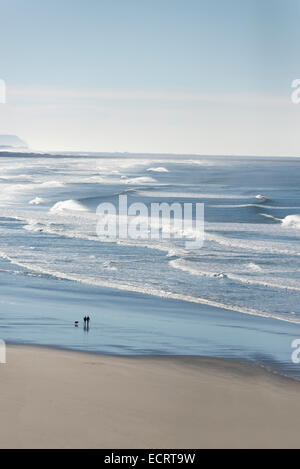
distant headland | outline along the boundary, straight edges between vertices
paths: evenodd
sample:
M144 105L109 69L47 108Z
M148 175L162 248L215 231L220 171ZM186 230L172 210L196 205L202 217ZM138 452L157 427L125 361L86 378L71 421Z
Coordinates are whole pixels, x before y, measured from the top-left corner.
M13 151L18 150L16 151L23 150L27 150L28 146L26 142L21 139L17 136L13 135L1 135L0 133L0 151L3 150L9 150Z

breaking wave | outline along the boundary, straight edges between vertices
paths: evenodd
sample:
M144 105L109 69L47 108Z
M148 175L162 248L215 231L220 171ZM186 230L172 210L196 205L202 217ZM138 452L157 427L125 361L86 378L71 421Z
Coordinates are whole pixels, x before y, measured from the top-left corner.
M282 220L282 226L286 228L291 228L300 229L300 215L289 215Z
M93 286L97 286L107 288L112 288L117 290L134 292L163 298L176 300L194 303L204 305L215 308L237 312L242 314L275 319L285 322L300 324L300 318L283 317L278 315L252 309L244 308L207 299L193 296L170 292L162 289L156 289L152 287L143 287L130 284L121 284L117 282L100 280L94 278L84 277L74 274L67 274L65 273L42 268L34 264L22 262L12 258L3 252L0 252L0 257L7 260L13 264L40 274L63 280L67 280L81 283Z
M88 211L90 210L78 201L76 200L67 200L65 201L61 201L56 203L50 210L51 213L58 213L66 211L72 211L76 212L80 211L85 212L83 211Z

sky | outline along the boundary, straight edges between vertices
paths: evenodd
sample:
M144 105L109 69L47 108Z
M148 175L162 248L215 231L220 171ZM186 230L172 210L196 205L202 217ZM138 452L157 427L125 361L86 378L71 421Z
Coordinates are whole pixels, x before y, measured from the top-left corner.
M0 0L1 27L0 32L0 79L5 80L7 92L6 104L0 104L0 134L16 134L28 142L31 148L43 151L79 151L251 155L300 156L299 124L300 120L300 104L296 105L291 102L292 81L300 77L300 0L20 0Z

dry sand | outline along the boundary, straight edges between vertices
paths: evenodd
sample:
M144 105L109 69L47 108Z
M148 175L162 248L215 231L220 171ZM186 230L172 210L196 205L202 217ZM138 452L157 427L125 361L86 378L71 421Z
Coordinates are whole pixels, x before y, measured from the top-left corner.
M222 360L194 358L120 358L32 347L10 346L8 350L8 363L0 366L0 448L220 448L267 448L300 447L300 384L273 376L254 366Z

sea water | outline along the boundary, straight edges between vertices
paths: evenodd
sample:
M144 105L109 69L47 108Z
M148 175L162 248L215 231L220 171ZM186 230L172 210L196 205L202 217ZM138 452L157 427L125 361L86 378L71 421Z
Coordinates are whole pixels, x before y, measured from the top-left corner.
M1 157L0 198L0 278L1 282L0 337L13 342L44 344L106 353L199 354L259 360L265 354L289 369L290 341L300 336L300 158L217 157L149 155L23 155L13 154ZM205 240L201 249L187 249L185 238L137 239L100 238L97 234L97 207L103 203L118 204L119 195L127 195L128 204L142 203L149 207L153 203L199 203L205 206ZM87 312L93 315L94 327L87 336L70 330L71 325ZM259 337L267 330L266 337Z

